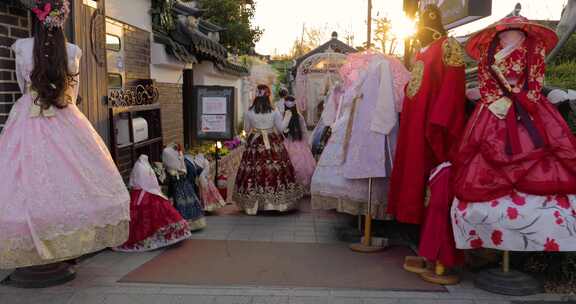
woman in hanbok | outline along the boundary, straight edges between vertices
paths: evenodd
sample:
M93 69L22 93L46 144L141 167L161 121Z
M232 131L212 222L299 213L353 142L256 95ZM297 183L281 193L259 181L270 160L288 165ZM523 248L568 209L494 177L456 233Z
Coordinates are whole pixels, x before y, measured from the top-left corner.
M69 13L69 4L67 0L37 1L33 14L38 20L35 31L35 37L17 40L12 47L15 56L17 80L23 95L14 105L0 136L0 168L2 172L2 181L0 185L0 268L7 269L48 264L75 258L85 254L120 245L127 240L130 216L130 199L129 194L105 144L87 119L75 105L78 94L81 51L79 47L66 42L63 28Z
M454 162L454 187L456 199L452 207L452 219L457 247L464 249L482 247L513 251L576 251L576 139L571 133L566 123L556 109L541 92L544 81L545 67L545 55L557 44L557 36L552 30L529 21L520 15L506 18L474 35L465 48L472 58L479 59L479 76L481 99L469 121Z
M191 233L187 222L172 205L168 199L162 192L155 174L154 170L151 166L146 155L141 155L135 165L130 176L131 200L131 213L130 232L129 239L122 245L115 248L113 250L128 252L140 252L149 251L172 245L182 241L190 237Z
M246 147L237 173L233 198L236 203L246 214L255 215L260 211L278 211L282 212L297 209L300 201L304 194L304 188L296 182L294 168L289 158L288 153L283 144L283 139L281 132L287 123L279 112L272 109L270 98L270 89L264 85L259 85L257 95L252 105L245 115L245 129L249 134Z
M285 109L284 118L288 123L283 131L285 139L284 144L295 171L296 181L305 188L309 190L311 179L315 169L316 163L308 143L306 125L304 117L298 112L294 96L288 96L284 104Z
M203 209L201 203L195 190L194 185L187 177L187 170L183 154L180 147L175 144L170 144L163 150L162 159L167 172L168 195L172 198L175 207L180 213L184 219L188 221L189 227L191 231L201 230L206 227Z

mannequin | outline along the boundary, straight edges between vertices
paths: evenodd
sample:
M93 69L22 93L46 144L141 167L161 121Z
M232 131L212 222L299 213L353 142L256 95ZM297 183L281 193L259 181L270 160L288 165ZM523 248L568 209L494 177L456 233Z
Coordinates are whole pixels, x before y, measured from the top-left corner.
M11 48L15 55L17 81L23 95L14 105L0 137L0 166L4 176L0 189L0 269L18 269L10 278L10 283L22 287L45 287L63 283L74 278L74 273L64 261L124 243L128 237L130 214L130 196L106 146L91 124L75 105L79 88L80 59L83 51L77 46L66 42L63 30L70 11L70 3L66 0L40 0L33 3L32 16L37 19L34 38L18 39Z
M418 39L422 48L417 55L412 71L412 78L406 89L406 97L401 115L399 139L391 182L388 211L400 222L423 225L420 249L422 257L407 257L404 266L406 270L422 274L424 279L438 284L456 284L459 277L446 275L446 266L451 267L459 265L462 260L460 253L455 250L450 225L449 210L452 199L450 185L450 167L448 163L451 159L453 150L460 137L465 121L465 77L463 52L458 42L451 38L447 38L442 22L441 13L435 5L429 5L421 13L418 28ZM437 264L431 272L426 264L426 260ZM427 183L432 187L431 196L426 200ZM431 179L433 168L436 172Z

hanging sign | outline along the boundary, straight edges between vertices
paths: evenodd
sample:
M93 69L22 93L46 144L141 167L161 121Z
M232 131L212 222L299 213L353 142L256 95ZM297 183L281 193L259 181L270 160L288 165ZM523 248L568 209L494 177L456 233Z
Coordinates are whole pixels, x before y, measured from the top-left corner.
M440 9L442 13L443 22L446 29L452 29L472 22L491 15L492 9L492 0L421 0L420 8L423 10L428 4L436 4Z

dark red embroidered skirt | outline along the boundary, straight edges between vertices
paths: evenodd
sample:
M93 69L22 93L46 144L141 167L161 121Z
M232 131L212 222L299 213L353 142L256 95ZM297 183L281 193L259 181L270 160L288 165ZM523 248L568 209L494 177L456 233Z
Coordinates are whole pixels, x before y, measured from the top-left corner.
M300 200L304 194L304 189L296 183L295 178L294 169L291 163L286 150L283 144L283 137L277 134L268 134L270 146L269 150L265 146L262 134L252 134L248 137L246 150L244 151L240 165L237 173L235 185L234 200L238 206L244 210L247 214L255 214L260 210L290 211L297 208Z

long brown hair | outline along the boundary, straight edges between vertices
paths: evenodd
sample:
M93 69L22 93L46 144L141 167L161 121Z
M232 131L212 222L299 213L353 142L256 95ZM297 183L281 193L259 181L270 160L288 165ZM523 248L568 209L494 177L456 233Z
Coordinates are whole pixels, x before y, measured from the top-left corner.
M288 125L288 133L285 135L289 138L294 141L301 141L303 138L303 127L300 122L300 115L295 104L291 107L285 107L285 114L289 111L293 114L292 115ZM292 96L288 96L285 101L295 102L295 98Z
M64 108L68 105L69 101L65 96L65 92L69 85L74 82L74 75L69 72L68 65L68 57L66 43L66 39L62 28L58 27L45 27L42 22L36 22L34 36L34 46L33 50L34 66L31 75L31 83L32 89L38 93L38 97L34 102L41 105L46 108L52 105L58 108ZM58 1L43 0L39 2L43 5L48 2L53 4Z
M270 96L270 90L268 86L264 85L258 85L257 88L258 92L258 96L254 99L253 103L249 109L249 110L253 110L255 113L259 114L263 114L272 112L273 110L271 103Z

